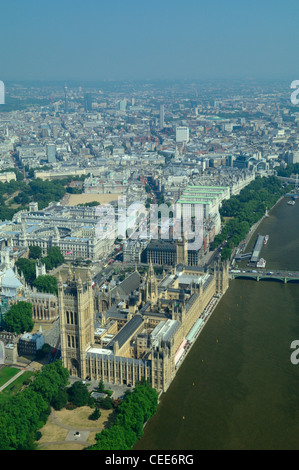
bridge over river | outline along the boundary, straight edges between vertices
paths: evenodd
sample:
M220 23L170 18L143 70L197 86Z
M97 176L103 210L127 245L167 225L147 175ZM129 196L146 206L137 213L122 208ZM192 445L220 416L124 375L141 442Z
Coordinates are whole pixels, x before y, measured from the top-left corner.
M276 271L269 271L267 272L255 270L234 270L234 269L229 272L230 279L242 278L243 279L255 279L256 281L265 280L276 280L280 281L284 283L291 282L299 282L299 272L295 271L288 271L284 270Z

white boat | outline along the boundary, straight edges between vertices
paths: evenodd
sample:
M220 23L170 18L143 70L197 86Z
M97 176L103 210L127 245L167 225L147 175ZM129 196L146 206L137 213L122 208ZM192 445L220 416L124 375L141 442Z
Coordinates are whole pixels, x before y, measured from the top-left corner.
M266 235L264 238L264 245L266 245L269 239L269 235Z
M289 205L293 205L291 206L295 205L295 201L293 200L289 201L288 202L287 204Z
M266 265L266 260L262 258L260 258L259 261L258 261L256 266L262 268L264 268Z

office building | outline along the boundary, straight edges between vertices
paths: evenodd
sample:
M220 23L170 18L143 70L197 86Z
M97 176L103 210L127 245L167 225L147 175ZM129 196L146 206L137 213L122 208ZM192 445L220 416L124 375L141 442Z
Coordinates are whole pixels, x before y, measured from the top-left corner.
M92 109L93 99L93 95L90 93L86 93L84 96L84 109L86 113L91 112L93 108Z
M54 144L47 144L46 147L46 151L47 159L48 163L55 163L56 161L56 145Z
M160 116L159 125L160 129L163 129L165 126L165 110L164 105L161 105L160 108Z
M180 126L176 128L176 142L179 143L184 143L182 142L188 143L189 141L189 128L184 126Z
M127 101L128 100L124 99L120 101L119 104L119 110L123 112L127 111L126 110L127 105Z

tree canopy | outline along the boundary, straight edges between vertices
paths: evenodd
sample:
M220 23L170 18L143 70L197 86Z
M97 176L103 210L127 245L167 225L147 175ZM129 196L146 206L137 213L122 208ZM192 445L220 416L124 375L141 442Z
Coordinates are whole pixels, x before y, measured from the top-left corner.
M258 177L242 190L239 195L233 196L229 199L224 201L220 210L220 214L222 218L231 218L223 226L221 232L215 238L210 247L213 251L227 239L227 244L222 252L222 259L230 259L233 248L237 246L246 236L249 231L250 227L254 225L265 213L266 209L270 209L284 193L285 191L282 187L281 183L277 177L272 176L267 178Z
M36 261L34 260L23 258L19 258L15 263L19 274L21 275L23 273L26 283L30 284L31 286L36 277Z
M47 271L51 270L62 264L64 262L64 258L59 247L55 246L48 249L47 256L43 258L42 259L42 263L44 263Z
M10 310L5 314L5 326L6 330L10 332L14 332L18 334L21 334L25 332L31 332L34 326L34 323L32 319L32 304L28 302L23 301L19 301L11 306Z
M29 257L32 259L39 259L41 257L42 251L41 247L37 246L29 246Z
M76 381L68 390L69 400L76 406L84 406L88 404L89 398L89 393L86 385L81 382L82 381Z
M58 290L57 289L57 278L53 276L49 275L41 275L43 276L39 276L33 281L33 286L36 287L39 292L50 293L57 295Z
M113 424L108 429L104 429L101 433L96 435L96 444L88 448L88 450L127 450L131 449L136 441L139 440L143 433L143 427L146 422L156 411L158 404L158 394L156 390L151 387L147 381L143 380L140 384L136 385L134 391L126 394L122 403L117 407L116 412L117 416Z
M50 403L54 397L58 394L59 390L64 388L67 383L69 375L68 370L62 367L61 361L57 361L45 366L37 374L32 383L24 390L19 392L13 396L7 401L0 405L0 450L29 450L34 448L37 430L41 428L46 422L51 410Z

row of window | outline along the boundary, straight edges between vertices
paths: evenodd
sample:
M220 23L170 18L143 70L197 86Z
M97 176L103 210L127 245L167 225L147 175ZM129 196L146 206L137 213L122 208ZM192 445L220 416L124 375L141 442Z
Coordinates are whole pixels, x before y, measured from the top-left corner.
M67 343L69 348L78 348L79 344L78 343L78 337L73 336L69 335L67 335Z
M77 325L78 323L78 316L77 312L67 311L66 312L66 320L67 324L73 324Z

